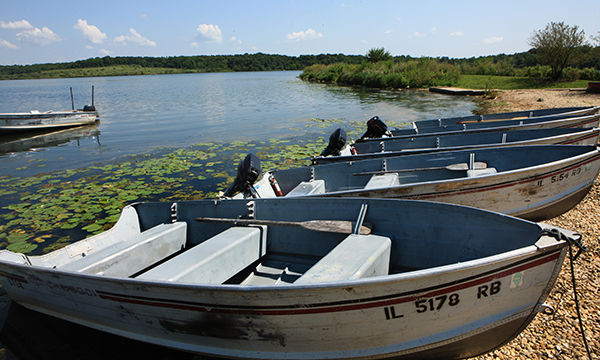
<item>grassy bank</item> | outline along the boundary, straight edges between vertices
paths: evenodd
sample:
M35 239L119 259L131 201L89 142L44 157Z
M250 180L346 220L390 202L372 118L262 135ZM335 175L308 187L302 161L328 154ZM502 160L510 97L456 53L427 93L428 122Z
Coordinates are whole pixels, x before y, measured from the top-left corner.
M36 79L53 78L95 77L106 76L150 75L163 74L187 73L200 72L194 70L157 67L146 67L138 65L115 65L112 66L67 69L45 70L18 74L4 75L0 75L0 80Z
M396 62L392 60L376 62L376 63L365 62L361 64L345 64L341 63L329 65L313 65L308 67L300 74L300 78L305 81L336 84L346 86L361 86L373 88L385 88L389 89L406 88L425 88L435 86L453 86L472 89L500 89L504 90L517 89L564 88L586 88L589 80L553 81L539 77L490 75L474 75L462 73L459 67L425 58L424 59Z
M329 65L313 65L305 68L300 76L302 80L314 82L329 83L348 86L362 86L374 88L419 88L433 86L452 86L457 84L459 76L458 72L452 65L427 59L420 59L403 62L383 61L374 63L366 62L359 64L348 64L340 63Z
M555 82L547 80L527 77L507 76L475 75L460 75L456 83L456 87L472 89L499 89L503 90L522 89L564 88L586 88L589 80L557 81Z

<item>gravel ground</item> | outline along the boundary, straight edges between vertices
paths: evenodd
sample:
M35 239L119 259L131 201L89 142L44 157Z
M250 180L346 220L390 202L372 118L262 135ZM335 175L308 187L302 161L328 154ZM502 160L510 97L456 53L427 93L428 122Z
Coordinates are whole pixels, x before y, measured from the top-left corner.
M493 352L474 358L482 360L497 359L588 359L578 324L571 280L569 260L566 259L556 284L546 302L556 310L554 315L538 314L532 323L518 336L509 343ZM600 289L600 191L599 178L590 192L574 209L560 216L545 222L550 224L579 232L583 237L584 244L590 249L575 262L575 274L579 299L586 335L593 359L600 359L600 302L598 296ZM495 99L485 101L493 112L559 107L600 105L600 94L589 94L582 91L573 91L568 90L512 90L499 92Z

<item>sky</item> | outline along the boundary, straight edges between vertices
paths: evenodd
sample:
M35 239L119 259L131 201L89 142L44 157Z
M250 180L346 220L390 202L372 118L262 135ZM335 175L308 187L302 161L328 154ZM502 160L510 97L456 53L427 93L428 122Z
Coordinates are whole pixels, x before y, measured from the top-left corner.
M369 49L383 47L393 55L403 55L459 58L521 52L529 50L528 42L534 31L542 29L550 22L563 22L572 26L576 25L588 35L597 36L600 32L600 0L543 0L500 1L374 0L369 1L349 0L230 0L174 0L170 1L106 0L0 0L0 65L66 62L105 56L154 56L225 55L251 53L279 54L292 56L327 53L366 54Z

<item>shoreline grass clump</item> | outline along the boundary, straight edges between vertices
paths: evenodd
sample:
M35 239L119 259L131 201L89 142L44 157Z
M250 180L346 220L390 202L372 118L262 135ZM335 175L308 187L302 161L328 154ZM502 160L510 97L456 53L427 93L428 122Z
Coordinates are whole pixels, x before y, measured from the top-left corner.
M404 62L397 62L393 60L388 60L376 62L364 62L360 64L349 64L339 63L328 65L317 64L307 67L299 76L302 80L314 82L327 83L348 86L360 86L374 88L420 88L432 86L454 86L458 83L459 71L451 64L439 62L426 58L411 60Z

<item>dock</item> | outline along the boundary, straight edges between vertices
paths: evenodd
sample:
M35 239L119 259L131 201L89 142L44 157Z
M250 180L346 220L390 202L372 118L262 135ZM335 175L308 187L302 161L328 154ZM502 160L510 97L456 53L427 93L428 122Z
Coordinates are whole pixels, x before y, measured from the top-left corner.
M467 89L452 87L430 87L429 90L431 92L450 95L473 96L477 96L484 95L485 91L483 90L479 90Z

